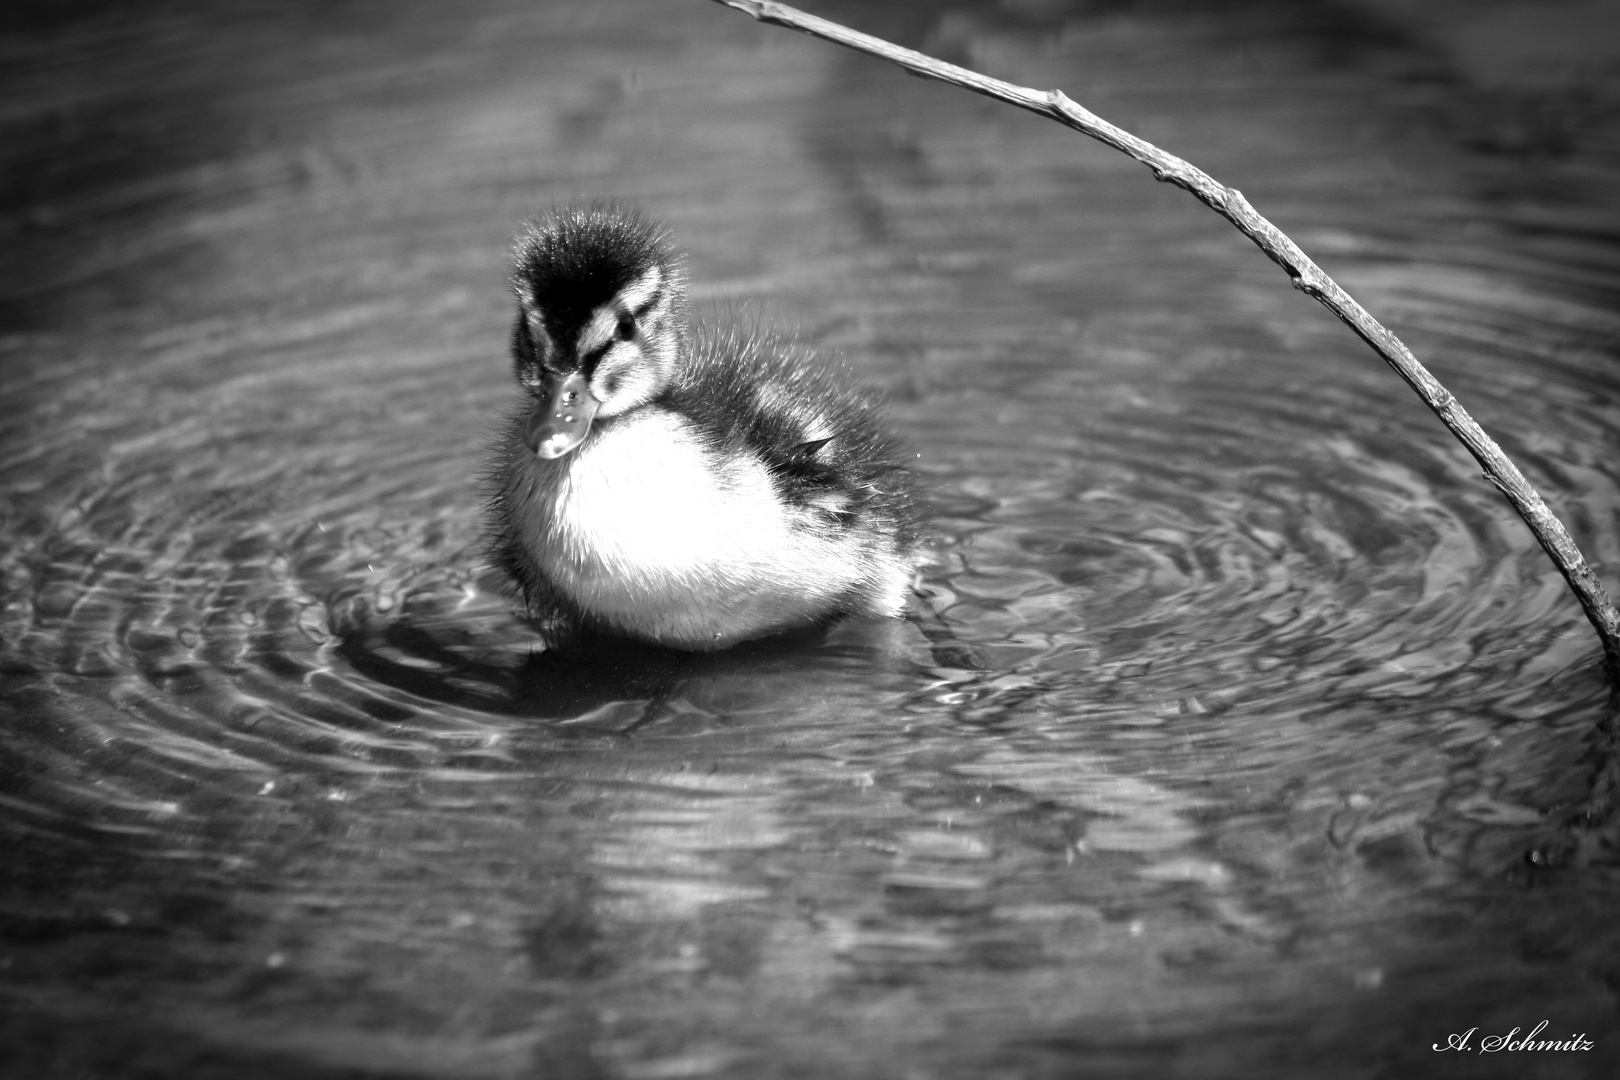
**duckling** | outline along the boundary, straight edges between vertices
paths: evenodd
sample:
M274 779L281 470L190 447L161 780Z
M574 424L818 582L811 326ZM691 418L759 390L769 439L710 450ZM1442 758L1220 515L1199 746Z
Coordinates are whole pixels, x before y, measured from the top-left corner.
M639 212L613 204L563 207L524 228L515 242L512 282L518 309L510 340L515 374L525 396L500 433L488 475L491 559L521 595L542 633L555 646L581 630L703 652L852 615L903 616L917 560L918 528L911 481L896 444L883 430L876 400L855 385L847 368L828 363L787 338L756 326L689 327L684 267L665 231Z

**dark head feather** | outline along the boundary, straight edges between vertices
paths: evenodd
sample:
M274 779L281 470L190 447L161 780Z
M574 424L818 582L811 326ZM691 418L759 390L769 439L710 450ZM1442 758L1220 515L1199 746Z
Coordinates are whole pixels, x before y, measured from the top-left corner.
M537 318L552 342L572 343L593 313L655 264L667 271L674 269L674 255L666 234L638 211L608 202L554 209L547 217L526 223L515 242L511 283L522 310L513 343L520 360L526 352L532 357L534 342L524 340L524 322Z

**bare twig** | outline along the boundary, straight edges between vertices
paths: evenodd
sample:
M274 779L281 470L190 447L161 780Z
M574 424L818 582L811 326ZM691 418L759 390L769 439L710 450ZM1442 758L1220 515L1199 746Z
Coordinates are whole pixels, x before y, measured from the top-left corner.
M1560 521L1509 458L1397 337L1377 321L1268 220L1256 212L1239 191L1219 183L1194 166L1105 121L1075 103L1058 90L1041 91L1008 83L895 45L770 0L714 0L765 22L798 30L895 63L911 73L959 86L1050 118L1121 151L1150 168L1156 179L1182 187L1232 223L1289 274L1295 288L1318 300L1381 355L1439 417L1481 465L1487 478L1503 492L1570 585L1602 642L1611 678L1620 683L1620 614Z

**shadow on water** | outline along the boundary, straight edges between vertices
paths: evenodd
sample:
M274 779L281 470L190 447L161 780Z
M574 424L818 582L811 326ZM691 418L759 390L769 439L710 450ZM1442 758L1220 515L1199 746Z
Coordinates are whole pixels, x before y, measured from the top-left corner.
M347 632L334 652L366 678L423 699L479 710L494 715L578 722L588 719L601 724L611 715L625 736L659 719L671 701L688 695L693 682L723 678L741 680L806 672L835 663L864 665L882 662L883 639L894 636L886 627L844 627L829 641L829 628L815 628L736 646L721 653L692 653L606 637L580 636L560 650L546 650L536 638L527 652L514 653L504 641L498 650L477 643L464 620L399 619Z

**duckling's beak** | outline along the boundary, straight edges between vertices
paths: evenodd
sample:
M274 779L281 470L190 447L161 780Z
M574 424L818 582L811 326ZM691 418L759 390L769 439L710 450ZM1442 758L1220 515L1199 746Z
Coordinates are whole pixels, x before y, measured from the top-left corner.
M558 459L575 449L585 440L600 403L590 392L584 375L577 370L566 374L547 374L524 433L525 444L541 459Z

